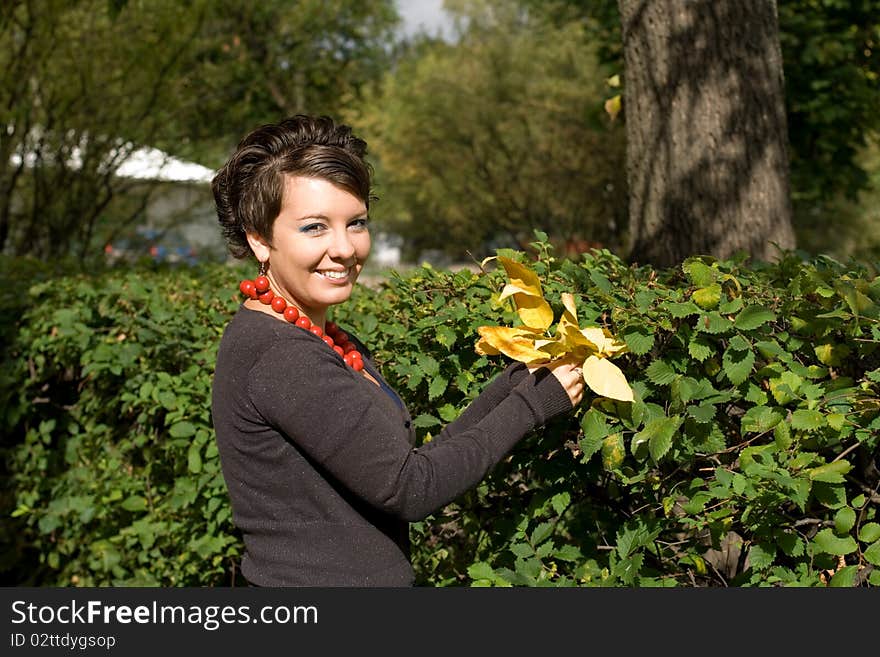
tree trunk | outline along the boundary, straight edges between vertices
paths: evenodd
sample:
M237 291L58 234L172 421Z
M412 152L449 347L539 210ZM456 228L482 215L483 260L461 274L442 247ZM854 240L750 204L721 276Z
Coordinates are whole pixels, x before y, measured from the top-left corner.
M795 240L792 227L783 78L775 0L618 0L622 22L625 68L625 115L627 143L631 261L663 267L675 266L690 255L709 255L724 259L742 250L755 259L770 261L779 253L773 243L784 249L794 248Z

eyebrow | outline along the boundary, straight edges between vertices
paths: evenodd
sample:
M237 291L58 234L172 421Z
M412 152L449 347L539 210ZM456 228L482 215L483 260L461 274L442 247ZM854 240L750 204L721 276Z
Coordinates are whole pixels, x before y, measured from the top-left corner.
M312 220L320 220L329 221L332 219L328 216L320 213L316 214L311 214L300 217L295 219L295 221L300 222ZM369 214L368 211L363 213L358 213L351 216L348 220L360 219L364 218L368 218Z

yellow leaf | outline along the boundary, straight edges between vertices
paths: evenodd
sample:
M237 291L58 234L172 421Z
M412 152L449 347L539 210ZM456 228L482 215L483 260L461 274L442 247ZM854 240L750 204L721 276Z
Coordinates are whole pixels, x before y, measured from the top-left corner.
M507 283L499 295L499 301L512 297L516 298L516 294L541 298L543 299L540 292L528 287L521 287L513 283Z
M570 314L570 321L575 324L578 324L576 305L574 297L571 293L567 292L561 293L561 298L565 311L562 315Z
M541 284L537 274L526 266L502 256L498 256L497 258L504 268L511 282L524 289L531 289L536 296L543 296L541 290Z
M712 309L718 306L720 302L722 291L722 286L716 282L708 286L700 288L694 291L690 298L701 308L707 310Z
M501 292L500 300L513 295L518 314L523 323L530 328L543 331L549 328L553 321L553 314L552 309L543 296L540 281L535 273L525 266L505 257L499 256L498 259L504 267L510 281Z
M623 463L625 455L625 447L622 434L618 432L609 435L603 439L601 449L601 455L603 466L606 471L611 471L619 467Z
M584 362L582 368L585 382L595 393L601 396L621 401L633 401L633 392L621 370L615 365L606 359L591 354Z
M486 264L493 260L495 260L497 256L488 256L481 261L480 265L481 269L485 269Z
M620 74L616 74L606 79L606 84L611 87L616 88L620 86Z
M619 93L613 97L605 101L604 108L609 115L612 121L615 120L622 107L621 97Z
M494 356L499 355L502 353L490 344L486 339L481 337L477 341L475 346L475 350L479 355L488 356Z
M543 297L538 298L518 294L514 296L517 307L518 314L524 325L533 329L543 331L549 328L553 321L553 314L552 309Z
M558 323L556 332L557 340L569 351L575 352L582 348L592 351L596 351L595 346L584 337L578 324L576 307L573 295L566 292L561 295L564 308L563 314Z
M580 330L583 335L600 355L607 356L612 356L627 349L625 342L618 340L607 330L599 327L589 327Z
M819 361L823 364L832 367L840 366L844 360L850 353L850 348L844 344L825 343L814 347L814 351Z
M543 338L535 341L535 348L547 353L553 360L569 354L571 350L569 348L564 342L554 338Z
M486 355L492 355L491 348L513 359L528 364L539 364L548 362L550 358L548 353L535 348L535 340L540 337L540 334L523 327L494 327L484 326L477 329L481 337L476 346L477 352Z

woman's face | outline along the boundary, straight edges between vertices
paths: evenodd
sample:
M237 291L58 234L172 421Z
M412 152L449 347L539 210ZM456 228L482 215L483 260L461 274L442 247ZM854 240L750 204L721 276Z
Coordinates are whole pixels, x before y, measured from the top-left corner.
M273 226L271 247L259 237L248 235L248 239L258 260L269 260L269 275L273 290L295 304L315 323L323 324L328 306L347 301L370 252L371 240L367 224L367 209L364 202L347 191L325 180L299 176L286 176L281 210Z

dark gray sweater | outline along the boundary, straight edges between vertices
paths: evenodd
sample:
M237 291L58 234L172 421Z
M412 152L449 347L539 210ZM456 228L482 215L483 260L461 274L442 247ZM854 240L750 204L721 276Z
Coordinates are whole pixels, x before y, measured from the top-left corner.
M250 583L262 586L411 586L414 578L409 559L408 524L435 512L478 483L524 435L553 416L571 410L571 402L558 380L544 369L533 375L518 362L496 377L462 414L425 445L415 448L415 434L408 411L400 401L346 365L321 339L301 328L242 306L225 330L219 348L212 390L212 414L223 473L230 495L234 521L244 534L245 550L241 571ZM365 352L365 367L377 379L385 383Z

